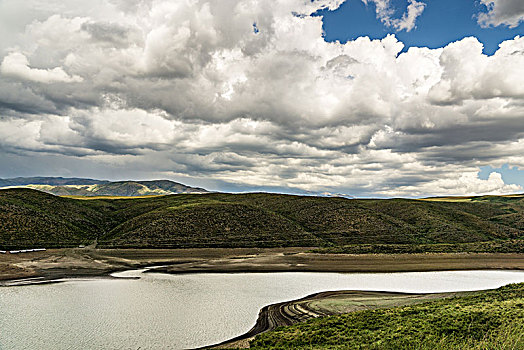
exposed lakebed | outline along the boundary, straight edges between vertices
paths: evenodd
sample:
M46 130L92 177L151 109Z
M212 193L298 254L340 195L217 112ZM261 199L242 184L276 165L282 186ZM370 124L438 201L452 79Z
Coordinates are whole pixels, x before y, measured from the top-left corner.
M8 287L0 288L0 349L50 348L57 349L175 349L192 348L220 342L239 335L250 329L256 321L259 310L266 305L298 298L321 291L336 290L369 290L419 293L465 291L495 288L509 283L524 282L524 271L458 271L355 274L290 272L286 273L196 274L174 275L155 273L144 273L140 270L114 274L118 277L140 277L136 279L111 279L69 280L63 283Z

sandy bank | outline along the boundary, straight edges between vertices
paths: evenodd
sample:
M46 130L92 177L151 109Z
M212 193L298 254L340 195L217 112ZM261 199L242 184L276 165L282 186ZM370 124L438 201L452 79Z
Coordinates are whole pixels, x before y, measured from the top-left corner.
M309 248L277 248L263 249L241 248L229 249L219 248L183 249L51 249L46 251L12 255L0 253L0 280L5 281L16 279L40 277L47 280L65 278L106 276L113 272L155 265L170 265L154 271L166 273L265 272L300 271L309 272L392 272L491 269L524 269L524 254L480 253L367 255L325 254L308 253Z
M219 272L223 273L232 272L324 272L401 272L424 271L496 269L524 269L524 254L458 253L416 254L371 254L361 255L339 254L318 254L301 251L276 252L269 250L252 255L242 255L204 259L196 261L182 262L178 264L156 269L151 272L182 273Z

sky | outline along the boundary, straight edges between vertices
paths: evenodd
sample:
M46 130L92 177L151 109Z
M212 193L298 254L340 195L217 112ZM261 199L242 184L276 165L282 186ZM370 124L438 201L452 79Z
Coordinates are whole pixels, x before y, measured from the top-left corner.
M31 176L73 176L114 180L131 179L168 179L221 191L272 191L290 193L337 193L360 197L410 197L517 193L524 191L524 2L520 0L177 0L68 0L0 0L0 177Z

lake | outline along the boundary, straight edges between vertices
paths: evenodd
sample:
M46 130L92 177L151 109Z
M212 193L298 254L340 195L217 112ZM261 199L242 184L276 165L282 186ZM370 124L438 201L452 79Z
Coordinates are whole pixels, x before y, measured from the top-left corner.
M509 283L524 282L524 271L483 271L422 272L400 273L261 273L172 275L156 273L143 273L141 269L114 274L119 277L141 277L137 279L116 278L112 279L69 280L63 283L8 287L0 287L0 349L177 349L192 348L221 342L248 331L255 323L259 310L265 305L299 298L316 292L332 290L367 290L409 292L442 292L475 290L495 288Z

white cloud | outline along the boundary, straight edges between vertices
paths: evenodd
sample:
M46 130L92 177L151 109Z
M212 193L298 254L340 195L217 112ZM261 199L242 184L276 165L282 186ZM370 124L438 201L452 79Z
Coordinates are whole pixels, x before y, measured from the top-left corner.
M408 32L415 28L416 19L421 15L425 8L426 4L422 2L418 2L415 0L408 0L409 4L407 8L407 13L404 13L401 19L393 21L393 25L398 31L405 30Z
M450 176L432 181L418 187L411 186L407 186L390 191L386 191L384 194L392 196L418 196L429 193L433 196L464 196L487 195L501 195L522 192L524 189L521 185L505 184L500 173L496 172L492 172L487 179L484 180L479 178L477 173L473 172L468 172L459 175L458 177Z
M24 54L17 52L13 52L5 56L0 66L0 72L4 75L42 83L69 82L79 82L83 80L80 76L75 75L71 76L64 71L62 67L57 67L50 69L42 69L32 68L29 66L29 62L27 58Z
M444 103L461 101L472 98L485 99L500 97L524 97L524 68L522 64L524 51L524 37L517 37L502 43L499 50L492 56L487 56L482 54L483 45L475 37L469 37L457 42L450 44L444 48L440 57L440 65L443 69L441 79L438 83L434 85L428 96L434 101ZM508 69L512 72L508 75Z
M524 38L518 37L504 42L493 56L485 56L477 39L466 38L438 49L412 48L402 53L404 45L392 34L378 41L362 37L344 44L325 42L322 37L322 18L306 16L324 7L336 8L342 1L321 1L281 0L273 2L250 0L213 0L183 1L152 0L132 1L97 1L90 10L61 2L60 7L50 7L16 32L19 41L0 53L2 74L9 74L13 79L0 79L0 150L11 157L30 157L24 164L43 164L33 160L48 157L55 159L49 169L73 167L71 159L81 159L95 169L113 169L115 174L132 168L168 177L183 174L200 180L211 179L251 185L286 186L307 190L365 194L404 195L459 194L517 190L501 183L502 179L481 180L476 177L479 166L504 164L524 165ZM415 13L408 10L403 21L406 30L414 25ZM419 2L411 2L413 12Z
M483 27L505 25L514 28L524 21L524 1L520 0L481 0L481 3L487 8L487 12L479 14L477 18L479 24Z
M407 12L403 13L402 18L393 18L395 12L389 0L362 0L366 5L370 2L375 4L377 18L385 25L400 31L404 30L408 32L415 28L417 19L424 11L426 4L420 1L412 0L408 0Z

